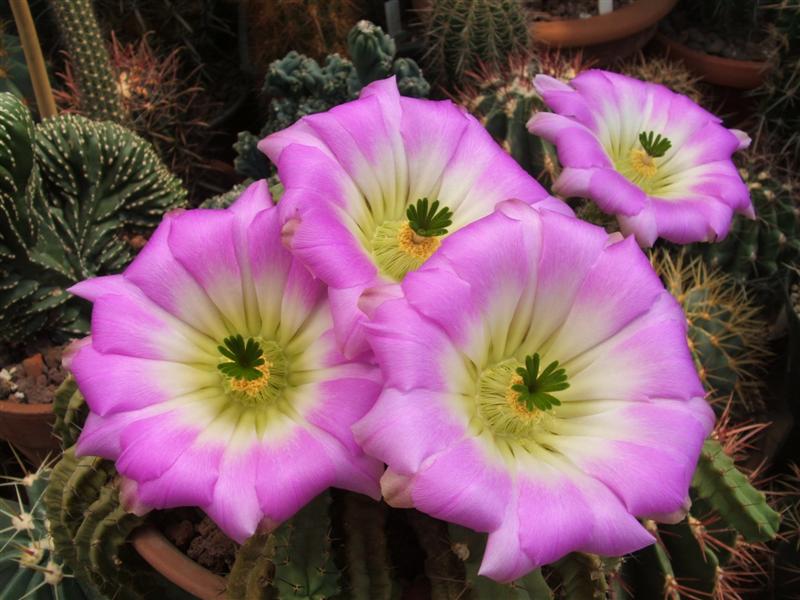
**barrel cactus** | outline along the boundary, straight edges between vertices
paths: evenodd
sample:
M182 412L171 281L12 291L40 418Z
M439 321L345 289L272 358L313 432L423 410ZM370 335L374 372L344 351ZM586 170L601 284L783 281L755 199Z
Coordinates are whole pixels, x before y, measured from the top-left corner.
M737 216L727 237L720 242L694 245L695 250L702 255L709 265L720 268L739 280L771 278L779 272L783 264L795 261L800 255L800 184L789 173L771 165L779 164L777 158L771 159L750 159L740 171L749 188L756 215L755 220L749 220L741 216Z
M0 231L0 340L20 342L43 330L56 340L86 333L88 326L88 309L65 292L73 283L91 276L120 270L134 255L126 237L149 232L160 220L163 213L184 203L186 195L178 180L168 172L149 144L121 126L108 122L95 122L79 116L67 115L50 119L34 127L29 111L12 94L1 94L0 99L0 210L4 215Z
M42 497L49 482L52 470L47 466L42 466L35 473L30 473L19 479L12 478L6 485L11 485L14 489L15 502L0 499L0 599L11 600L26 598L37 600L99 600L100 596L92 587L77 580L54 547Z
M694 355L698 370L704 385L713 398L726 399L733 393L735 408L749 412L762 408L760 397L763 385L763 377L770 354L767 337L767 323L762 319L760 307L748 294L744 286L725 273L710 268L699 258L692 259L683 252L674 257L664 251L654 253L653 262L666 287L681 304L687 317L689 343Z
M396 48L394 40L378 26L366 21L360 21L351 29L347 39L349 60L337 54L328 55L321 65L314 59L292 51L283 58L270 64L265 79L262 93L269 101L267 121L258 135L248 131L240 132L234 148L237 153L234 165L241 175L255 179L266 178L273 172L270 163L256 148L258 141L269 134L287 127L303 116L323 111L357 97L362 88L373 81L395 75L400 92L407 96L426 97L431 90L418 65L411 59L395 58Z
M515 0L442 0L432 3L431 7L421 14L427 50L425 60L432 73L443 81L456 85L461 82L465 74L475 70L481 65L497 68L505 67L514 58L526 55L530 47L530 36L522 3Z

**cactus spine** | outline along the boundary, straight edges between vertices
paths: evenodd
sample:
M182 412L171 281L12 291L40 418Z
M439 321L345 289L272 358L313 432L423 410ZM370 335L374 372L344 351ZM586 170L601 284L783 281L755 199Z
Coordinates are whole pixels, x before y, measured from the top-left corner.
M90 0L52 0L50 4L56 18L72 63L81 94L83 112L95 120L108 120L124 124L126 117L119 96L116 81L111 68L109 57L92 4Z
M89 412L88 406L73 377L69 375L59 387L54 395L53 410L55 417L53 432L61 441L61 449L67 449L76 443Z
M425 56L426 62L437 77L452 84L459 84L466 73L476 70L479 64L496 68L504 68L512 58L526 55L531 44L525 15L521 3L516 0L437 0L422 16L428 50Z

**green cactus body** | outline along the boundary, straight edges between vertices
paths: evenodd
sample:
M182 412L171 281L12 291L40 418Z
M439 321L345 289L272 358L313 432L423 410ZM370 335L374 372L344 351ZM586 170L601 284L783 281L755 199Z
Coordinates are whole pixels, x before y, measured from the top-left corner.
M348 52L353 62L336 54L328 55L322 65L313 59L293 51L269 65L262 92L269 101L267 120L258 135L248 132L240 132L234 147L237 154L234 163L237 172L252 179L265 178L272 174L273 168L265 156L256 147L259 140L270 134L288 127L303 116L325 111L334 106L356 98L363 87L371 82L395 74L400 94L416 97L427 97L431 89L418 65L411 59L395 57L396 49L394 40L382 31L380 27L367 21L359 21L348 34Z
M553 568L559 575L561 580L563 595L570 600L605 600L609 589L608 578L609 566L603 559L596 555L580 553L571 553L553 564Z
M76 443L89 412L88 406L73 377L69 375L59 387L54 395L53 410L55 417L53 432L61 441L61 449L67 449Z
M450 552L462 563L463 575L459 571L459 576L463 578L464 584L461 589L461 594L457 598L468 600L548 600L553 598L553 594L546 582L541 571L537 569L524 577L509 584L501 584L478 574L483 553L486 543L487 535L476 532L464 527L449 524L448 529L450 544Z
M530 47L530 40L526 18L521 3L516 0L438 0L433 2L431 8L422 14L427 50L425 57L427 64L436 76L452 84L459 84L466 73L477 70L480 65L503 69L513 58L527 55Z
M29 105L33 104L35 100L32 84L21 45L18 37L3 31L0 35L0 92L12 93ZM0 28L4 30L5 26Z
M542 102L532 85L533 76L537 73L527 66L516 68L509 74L486 73L473 77L474 85L462 93L457 100L484 125L493 138L532 176L545 184L553 182L558 175L559 165L554 147L548 142L537 136L532 135L527 129L527 124L534 113L544 108Z
M767 338L768 327L761 317L761 307L752 299L741 284L725 273L710 269L698 258L690 259L682 252L673 257L666 252L653 254L653 262L667 289L680 303L686 315L689 341L704 387L716 398L727 398L733 393L733 409L749 413L762 408L761 391L767 360L771 355Z
M120 100L116 81L111 68L109 57L92 4L91 0L51 0L50 4L67 48L80 91L83 112L94 119L102 121L106 120L122 123L127 119Z
M228 576L226 593L231 600L272 600L277 597L275 588L271 586L274 576L274 566L273 561L275 550L275 538L269 533L257 533L246 541L241 547L237 553L235 561Z
M740 215L735 218L728 236L723 241L707 244L697 244L692 247L712 266L719 268L734 277L741 280L772 277L780 271L782 264L800 259L800 186L774 170L771 171L754 164L740 171L749 188L756 215L755 221Z
M150 145L120 126L110 123L97 123L81 117L68 115L54 118L33 127L29 112L13 95L3 93L0 97L0 211L5 217L0 224L0 340L21 342L44 328L56 341L86 333L88 326L88 306L67 294L66 289L78 281L93 276L121 270L132 259L132 249L123 236L137 232L146 233L157 225L163 213L184 203L186 195L179 182L161 163Z
M35 600L99 600L99 595L89 586L76 580L60 554L55 550L42 497L49 482L52 470L43 466L38 471L10 483L16 488L18 501L14 503L0 499L0 600L18 600L23 597Z
M344 550L347 566L348 598L355 600L391 600L394 592L398 590L392 579L388 553L387 541L385 533L387 507L383 504L377 503L363 495L348 492L344 497L343 523L344 541Z
M757 542L770 540L775 537L780 523L780 515L767 504L764 494L753 487L746 476L736 468L734 463L717 441L707 440L704 445L692 483L693 492L708 503L717 512L725 523L739 532L747 542Z

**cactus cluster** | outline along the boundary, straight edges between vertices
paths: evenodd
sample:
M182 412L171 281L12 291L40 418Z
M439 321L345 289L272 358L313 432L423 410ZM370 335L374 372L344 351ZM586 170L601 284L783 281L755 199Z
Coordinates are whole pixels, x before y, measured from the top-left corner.
M677 62L666 57L648 56L640 53L616 65L611 69L624 74L644 81L663 85L673 91L688 97L697 103L703 105L705 97L701 82L701 78L687 69L681 62Z
M4 485L13 487L16 502L0 499L0 600L17 600L21 598L29 598L33 600L96 600L100 597L90 586L76 580L60 556L55 550L42 497L50 480L51 470L48 466L41 466L36 472L27 474L21 478L12 478Z
M502 68L515 58L527 56L530 46L530 36L523 6L518 0L440 0L432 3L430 8L421 13L427 50L425 56L426 66L440 81L458 85L465 75L483 65L490 68Z
M73 449L68 449L54 469L43 498L55 550L80 582L89 583L106 597L122 599L136 599L150 597L184 599L185 595L155 572L135 551L127 541L129 534L143 523L143 518L126 511L120 504L118 477L112 463L96 457L76 458Z
M256 149L258 141L269 134L287 127L303 116L327 110L334 106L355 98L362 88L373 81L395 74L400 94L416 97L426 97L431 90L418 65L411 59L395 58L396 48L394 40L378 26L366 21L360 21L350 31L347 37L349 60L337 54L328 55L322 65L314 59L294 51L288 53L285 57L270 64L263 86L263 95L270 99L267 120L258 135L248 131L240 132L234 148L237 154L234 164L237 172L246 177L256 179L269 177L273 170L267 158Z
M699 257L691 258L683 252L673 256L663 250L653 254L653 262L667 289L683 307L688 322L688 339L702 382L712 398L725 400L733 394L735 408L749 413L762 408L761 395L766 364L771 355L767 338L767 324L761 316L762 308L749 296L745 287L727 274L716 269L710 269Z
M183 204L186 194L178 180L167 171L149 144L122 127L112 123L98 123L81 117L68 115L50 119L34 127L29 111L15 96L3 93L0 97L0 238L0 340L22 342L45 328L57 340L85 333L88 327L87 311L83 304L71 298L66 289L76 282L91 276L120 270L132 257L132 249L125 236L149 231L156 226L165 211Z
M52 0L50 4L71 61L81 94L82 107L85 114L96 120L108 120L120 123L125 122L126 118L110 63L109 57L92 4L91 0L71 0L67 2Z

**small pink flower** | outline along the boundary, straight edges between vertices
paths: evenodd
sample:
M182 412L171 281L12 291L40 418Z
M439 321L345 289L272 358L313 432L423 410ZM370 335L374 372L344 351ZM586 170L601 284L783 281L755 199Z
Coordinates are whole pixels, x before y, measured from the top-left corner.
M732 153L749 145L750 139L743 131L725 128L719 119L684 96L674 93L663 86L600 70L590 70L580 74L568 85L546 75L535 76L534 85L554 113L538 112L528 124L529 130L555 144L563 170L553 186L554 192L566 197L585 197L591 199L605 212L617 215L622 231L634 234L641 245L650 246L660 237L676 243L719 240L727 236L734 212L755 217L748 190L731 159Z

